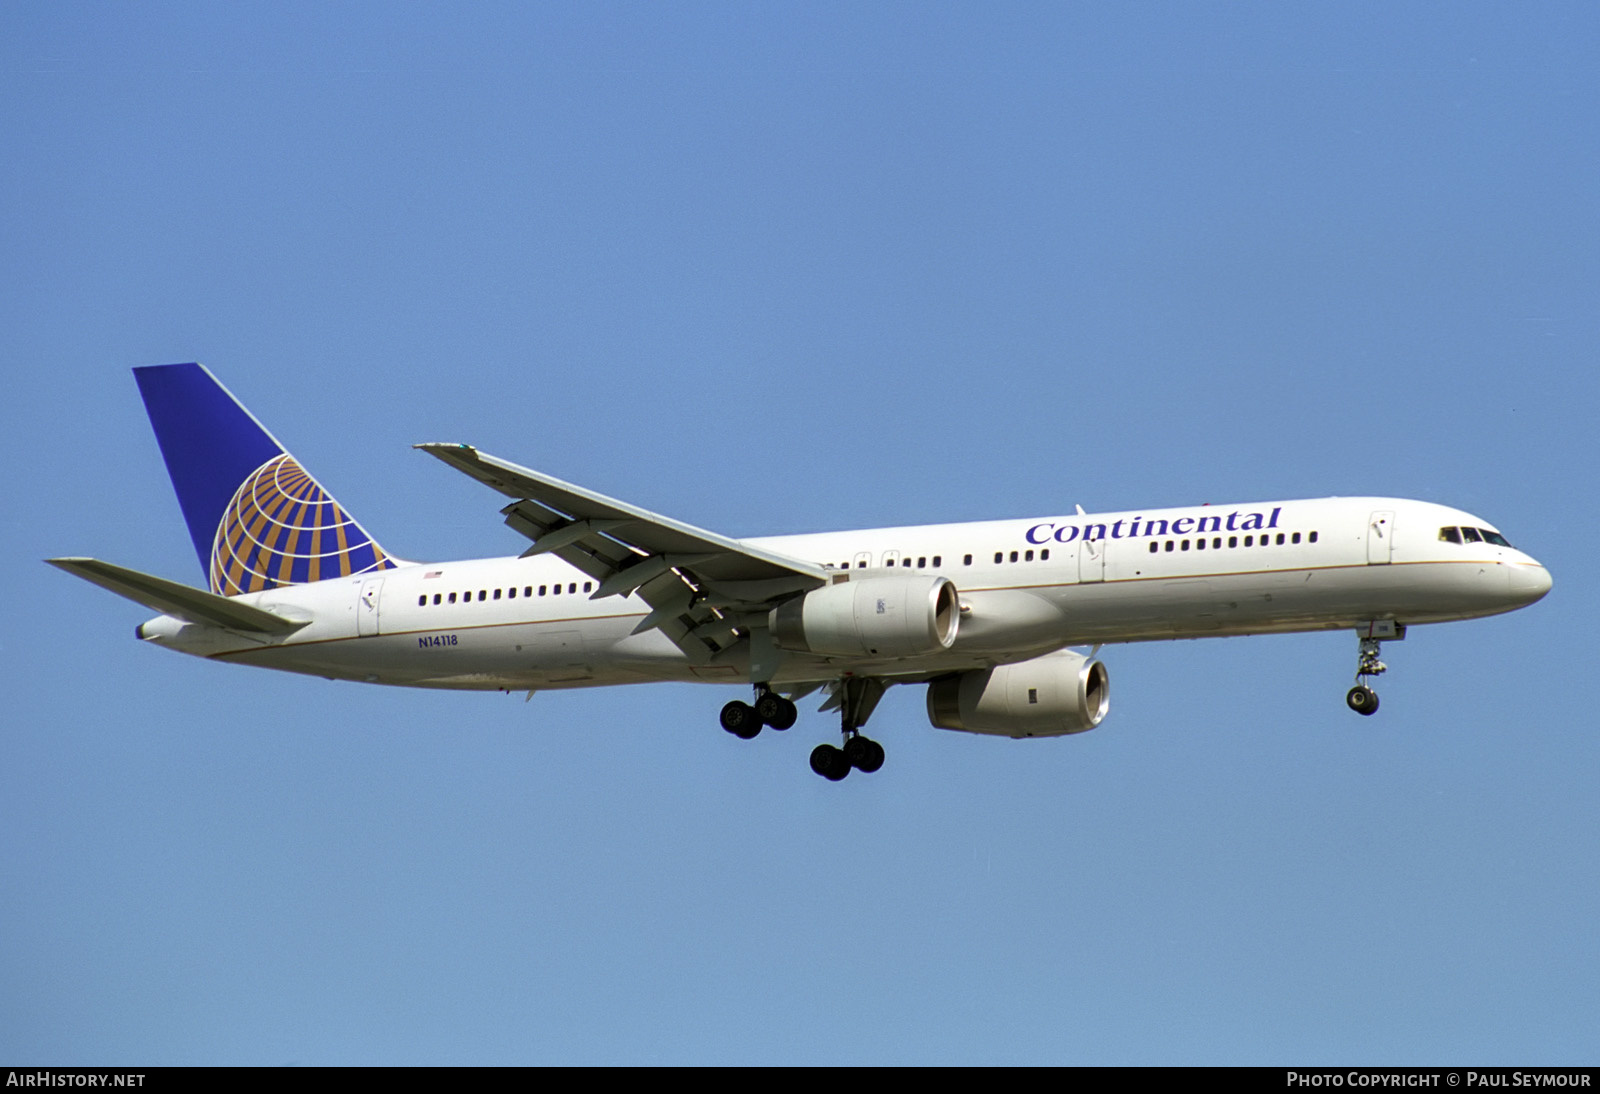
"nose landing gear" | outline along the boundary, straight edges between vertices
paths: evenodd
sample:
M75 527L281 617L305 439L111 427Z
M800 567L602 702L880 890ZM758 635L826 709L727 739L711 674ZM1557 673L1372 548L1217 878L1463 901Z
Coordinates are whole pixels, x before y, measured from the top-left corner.
M1387 671L1387 667L1380 659L1382 638L1404 639L1404 627L1392 621L1378 621L1358 628L1359 647L1356 683L1346 694L1346 704L1352 710L1367 717L1379 710L1379 697L1367 681Z

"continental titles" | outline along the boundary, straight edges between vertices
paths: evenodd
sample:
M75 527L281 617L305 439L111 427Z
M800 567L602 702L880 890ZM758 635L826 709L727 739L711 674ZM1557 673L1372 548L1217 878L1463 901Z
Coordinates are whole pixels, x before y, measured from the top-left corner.
M1044 522L1030 526L1025 533L1026 541L1037 546L1053 542L1065 544L1076 540L1097 541L1108 539L1150 538L1224 532L1245 532L1277 528L1282 507L1274 507L1270 512L1237 510L1224 514L1213 514L1196 517L1185 516L1173 519L1144 518L1120 519L1108 524L1103 522L1076 524Z

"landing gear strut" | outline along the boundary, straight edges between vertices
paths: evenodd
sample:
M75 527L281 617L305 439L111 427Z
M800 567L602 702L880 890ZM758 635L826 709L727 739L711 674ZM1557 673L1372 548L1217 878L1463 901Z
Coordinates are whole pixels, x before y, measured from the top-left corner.
M1360 639L1356 685L1347 692L1346 701L1350 709L1360 714L1368 716L1375 714L1379 707L1379 695L1367 684L1368 679L1383 674L1388 668L1380 659L1381 643L1379 638L1364 635Z
M847 677L839 682L833 700L841 711L842 748L827 744L818 745L811 753L810 766L814 772L831 781L839 781L845 778L853 768L868 774L879 770L885 761L885 752L880 744L860 734L860 727L864 725L886 688L883 681L873 678Z
M776 730L786 730L795 724L798 713L796 705L786 698L773 692L767 684L757 684L754 705L737 700L731 701L724 706L720 714L720 723L725 730L742 739L753 739L765 724Z

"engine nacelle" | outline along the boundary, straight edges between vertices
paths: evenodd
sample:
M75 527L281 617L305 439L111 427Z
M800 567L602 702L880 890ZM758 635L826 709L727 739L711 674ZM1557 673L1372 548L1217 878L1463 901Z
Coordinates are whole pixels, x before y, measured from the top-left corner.
M1024 662L962 672L930 681L927 693L928 717L934 727L1018 738L1071 734L1095 728L1107 714L1109 699L1108 673L1103 664L1066 649Z
M769 627L775 644L783 649L835 656L911 657L936 653L949 648L956 638L961 613L957 588L947 577L925 574L882 574L827 585L782 604L769 613Z

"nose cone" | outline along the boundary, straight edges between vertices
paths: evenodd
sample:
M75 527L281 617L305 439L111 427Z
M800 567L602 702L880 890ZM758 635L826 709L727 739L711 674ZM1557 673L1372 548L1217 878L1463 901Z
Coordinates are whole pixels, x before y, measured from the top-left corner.
M1525 564L1513 565L1509 567L1508 580L1508 590L1521 606L1529 605L1543 598L1551 590L1553 582L1550 573L1541 565L1532 562Z

